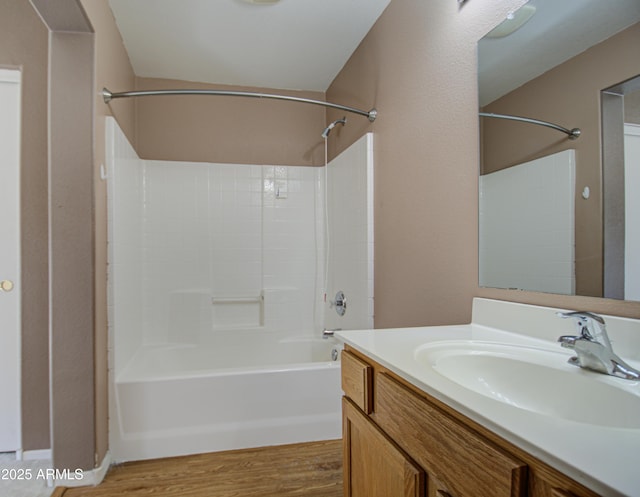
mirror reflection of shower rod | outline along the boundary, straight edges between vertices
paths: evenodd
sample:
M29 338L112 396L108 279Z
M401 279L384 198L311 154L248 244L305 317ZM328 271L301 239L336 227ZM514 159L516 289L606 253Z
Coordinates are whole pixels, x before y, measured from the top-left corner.
M206 95L229 96L274 99L299 102L323 106L361 115L367 117L371 123L376 120L377 110L374 108L368 111L364 111L359 109L329 102L285 95L271 94L255 92L215 90L181 89L157 90L145 90L114 93L103 87L102 94L105 103L108 104L112 99L121 98L148 96L171 95Z
M581 134L581 130L578 128L569 129L556 124L535 119L510 115L502 114L480 112L478 116L485 117L498 118L523 122L548 127L562 132L568 135L568 138L573 140L578 138Z

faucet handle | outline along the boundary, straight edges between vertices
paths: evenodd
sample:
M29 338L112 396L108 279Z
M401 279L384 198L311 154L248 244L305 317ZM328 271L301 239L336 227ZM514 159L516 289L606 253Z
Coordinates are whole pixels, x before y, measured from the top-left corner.
M581 337L588 340L601 343L611 349L611 345L606 331L606 327L604 318L597 314L585 311L573 311L571 312L557 312L556 315L564 319L571 318L575 319L577 329Z
M586 311L573 311L571 312L557 312L556 315L564 319L569 318L586 319L591 319L603 325L606 323L603 318L597 314Z

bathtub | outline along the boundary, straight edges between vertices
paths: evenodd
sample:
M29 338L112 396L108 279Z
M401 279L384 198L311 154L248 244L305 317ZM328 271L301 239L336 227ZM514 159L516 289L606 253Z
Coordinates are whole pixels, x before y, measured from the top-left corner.
M110 412L110 452L115 461L138 460L234 449L341 438L341 396L339 350L341 346L333 339L302 337L248 330L217 332L213 341L204 345L177 345L147 346L139 349L124 370L113 379Z

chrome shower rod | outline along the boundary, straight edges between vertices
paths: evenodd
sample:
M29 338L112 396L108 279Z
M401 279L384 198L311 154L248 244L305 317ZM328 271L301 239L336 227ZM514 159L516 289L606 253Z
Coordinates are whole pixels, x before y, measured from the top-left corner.
M529 118L517 116L502 114L479 112L480 117L487 117L504 119L518 121L548 127L562 132L568 135L569 139L577 139L581 134L581 130L578 128L569 129L550 122Z
M157 90L133 91L114 93L103 87L102 94L105 103L109 103L112 99L121 98L149 96L174 95L202 95L231 96L273 99L299 102L323 106L361 115L367 117L371 123L376 120L377 110L374 108L368 111L364 111L359 109L329 102L298 97L283 95L254 92L237 91L217 90L181 89Z

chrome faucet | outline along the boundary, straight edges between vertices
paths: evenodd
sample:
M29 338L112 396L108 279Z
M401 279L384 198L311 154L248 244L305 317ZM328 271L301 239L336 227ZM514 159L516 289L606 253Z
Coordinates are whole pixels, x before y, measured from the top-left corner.
M574 365L601 373L622 378L634 380L640 380L640 372L627 364L618 356L614 353L607 333L604 319L597 314L581 311L574 312L558 312L557 315L562 318L571 318L575 319L579 336L562 336L557 339L563 347L572 349L576 352L576 356L570 358L568 362Z
M322 334L322 338L325 339L327 339L334 336L334 332L337 331L342 331L342 329L340 328L337 328L333 329L324 329Z

